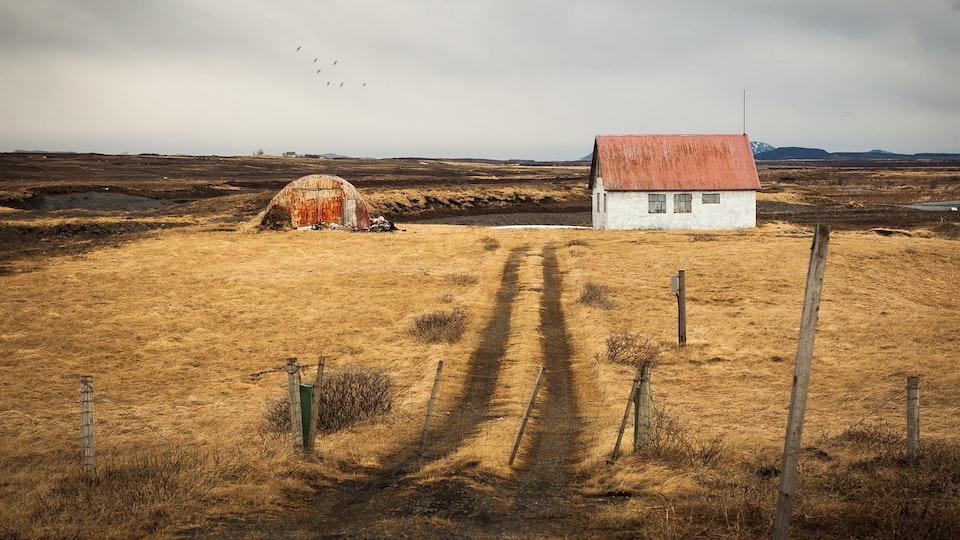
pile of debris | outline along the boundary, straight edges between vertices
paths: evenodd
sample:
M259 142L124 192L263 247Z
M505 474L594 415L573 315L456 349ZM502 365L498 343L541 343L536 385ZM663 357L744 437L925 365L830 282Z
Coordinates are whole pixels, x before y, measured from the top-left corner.
M388 220L383 215L370 218L370 226L368 230L371 232L389 232L397 230L395 224Z
M333 230L356 231L383 232L389 232L398 230L394 223L391 222L381 215L370 219L370 227L367 229L360 229L347 225L342 225L335 223L318 223L313 225L298 227L297 230Z

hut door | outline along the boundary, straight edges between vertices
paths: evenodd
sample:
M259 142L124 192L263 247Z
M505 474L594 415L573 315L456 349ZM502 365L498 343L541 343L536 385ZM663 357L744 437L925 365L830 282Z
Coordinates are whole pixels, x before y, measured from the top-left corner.
M340 224L353 227L357 227L358 224L356 212L357 202L356 198L351 198L345 195L343 201L343 209L342 211L343 223Z
M320 222L330 224L338 224L342 225L342 191L338 188L318 189L318 195L320 199Z

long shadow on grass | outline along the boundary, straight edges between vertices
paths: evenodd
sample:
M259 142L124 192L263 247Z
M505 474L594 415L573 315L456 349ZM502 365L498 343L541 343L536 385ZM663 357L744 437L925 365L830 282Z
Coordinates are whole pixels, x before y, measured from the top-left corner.
M517 293L518 269L528 247L522 246L512 250L508 256L503 272L493 311L489 320L481 333L481 341L478 347L470 356L463 391L455 409L432 427L424 454L420 457L418 441L411 439L411 443L398 453L385 459L386 467L372 473L366 479L345 485L334 495L336 502L329 506L316 530L330 534L339 529L351 529L364 522L370 525L382 511L393 512L377 505L366 505L375 497L388 498L390 491L401 492L404 476L427 464L453 452L475 431L488 413L496 387L498 370L506 351L513 303Z
M520 452L517 476L505 488L511 491L512 503L505 515L510 517L499 525L504 534L524 534L561 537L571 534L569 520L563 519L571 513L568 507L569 495L566 488L575 481L571 467L576 441L582 430L582 422L578 412L571 365L571 351L561 302L562 276L556 256L556 247L551 244L543 249L543 274L544 286L541 298L541 322L539 330L544 361L545 375L532 420L533 427Z

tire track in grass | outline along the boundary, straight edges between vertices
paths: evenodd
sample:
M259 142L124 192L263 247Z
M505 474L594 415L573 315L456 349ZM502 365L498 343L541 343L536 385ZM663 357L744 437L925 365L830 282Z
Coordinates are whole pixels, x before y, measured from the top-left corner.
M519 268L529 246L512 249L506 260L492 314L481 334L480 344L470 356L462 393L454 410L431 429L424 456L419 456L419 441L413 442L396 454L384 460L390 465L363 480L346 484L332 496L336 501L322 506L319 524L314 517L314 531L329 535L352 537L376 534L375 518L391 513L394 501L389 500L392 494L400 493L408 482L406 476L426 464L444 457L457 449L477 429L488 413L495 390L501 361L506 352L514 300L517 296Z
M535 410L536 429L530 438L524 441L525 451L520 454L523 464L513 482L508 487L512 492L512 502L506 514L510 518L502 532L509 534L553 535L564 536L570 534L568 518L571 512L567 506L570 496L567 491L575 479L571 466L575 450L575 443L583 427L577 405L571 366L571 350L562 307L562 276L554 244L548 244L543 251L543 287L540 312L541 320L539 330L545 370L544 380Z

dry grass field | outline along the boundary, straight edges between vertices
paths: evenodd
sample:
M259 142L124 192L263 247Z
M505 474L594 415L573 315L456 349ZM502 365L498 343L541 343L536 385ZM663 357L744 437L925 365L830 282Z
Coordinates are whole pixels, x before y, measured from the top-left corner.
M520 229L417 223L415 219L472 213L462 197L499 197L500 202L469 202L495 212L582 209L583 167L408 162L416 170L390 176L337 160L347 178L351 165L367 172L369 200L392 215L403 230L384 234L333 231L258 231L258 215L274 190L301 173L264 168L214 181L216 164L179 182L105 179L110 169L76 166L76 194L106 187L167 202L147 209L29 208L30 197L68 192L66 179L45 182L42 164L6 164L2 181L0 286L0 538L547 537L769 537L772 525L811 238L809 205L838 218L829 246L792 528L795 538L956 537L960 532L960 372L954 366L960 346L960 264L956 220L948 213L913 226L899 218L884 223L869 201L839 202L841 197L879 193L837 190L839 185L910 194L909 201L957 198L957 168L938 168L906 182L904 170L765 170L761 203L797 219L762 220L757 229L725 232L598 231L577 229ZM355 365L384 369L398 389L389 415L318 438L314 455L297 455L288 436L269 430L264 415L287 388L286 358L297 357L309 382L321 355L328 375ZM628 430L620 459L610 459L637 366L609 361L607 343L610 336L635 337L653 346L653 442L635 450ZM86 474L80 468L79 376L94 376L97 472ZM411 331L418 316L460 309L468 315L460 341L424 344ZM914 465L905 461L905 391L907 376L921 377L922 456ZM677 346L677 305L669 277L682 267L686 273L688 342ZM546 375L514 465L506 461L540 366ZM439 360L445 363L424 454L418 452L429 398ZM577 301L590 284L607 292L608 310ZM495 170L468 182L455 171ZM448 171L432 179L417 176L432 165ZM902 179L890 186L870 174Z

